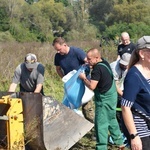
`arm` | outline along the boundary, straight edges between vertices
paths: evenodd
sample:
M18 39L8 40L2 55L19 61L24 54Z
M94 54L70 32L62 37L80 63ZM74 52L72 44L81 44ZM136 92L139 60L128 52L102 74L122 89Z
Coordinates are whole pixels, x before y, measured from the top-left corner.
M123 82L122 79L119 78L121 74L121 69L119 65L119 62L117 61L115 61L110 64L110 65L113 75L116 85L117 92L121 97L123 95L122 86L123 83L121 82Z
M11 83L10 87L9 88L8 92L15 92L16 88L17 88L17 84L15 83Z
M137 133L137 130L136 130L133 118L132 113L130 109L130 107L122 106L121 105L122 111L122 115L126 126L128 130L129 134Z
M62 79L64 75L62 70L60 66L56 66L56 71L58 75L59 75Z
M130 70L127 74L124 81L124 89L123 94L122 98L123 97L121 101L122 115L125 125L130 135L131 134L136 134L137 132L136 127L134 121L133 115L131 109L131 108L134 104L136 100L137 94L139 93L140 87L141 82L140 81L135 74L132 73L136 71L134 70ZM141 150L142 148L142 144L141 140L139 136L137 136L133 139L131 139L131 148L134 149Z
M39 64L37 70L39 73L37 79L37 83L36 87L34 91L34 93L40 93L42 89L44 81L44 79L45 67L41 64Z
M122 50L121 45L121 44L120 42L117 48L117 59L115 60L119 60L120 58L120 51L119 53L120 47Z
M9 88L8 92L15 92L18 84L20 81L21 71L21 67L19 66L21 65L17 66L17 68L16 68L14 73L13 80Z
M35 93L40 93L42 89L43 85L44 84L37 84L36 88L34 92Z
M116 85L117 92L121 97L123 95L123 91L120 89L118 85L119 83L118 82L120 81L115 81Z
M130 135L131 134L136 134L137 132L134 122L132 114L130 107L121 106L122 110L122 113L123 119L125 123L127 129ZM134 149L135 149L136 146L137 150L142 150L142 144L141 140L139 136L137 136L133 139L131 139L131 148Z
M83 80L85 84L89 89L94 90L96 87L98 83L98 81L94 80L88 80L85 74L86 73L81 73L79 77Z
M120 55L118 55L116 60L120 60Z

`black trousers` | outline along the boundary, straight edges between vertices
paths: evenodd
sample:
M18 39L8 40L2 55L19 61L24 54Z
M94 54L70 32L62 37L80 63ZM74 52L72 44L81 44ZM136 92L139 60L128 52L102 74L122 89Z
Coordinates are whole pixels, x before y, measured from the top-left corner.
M149 137L145 137L141 138L142 142L143 149L141 150L150 150L150 135Z

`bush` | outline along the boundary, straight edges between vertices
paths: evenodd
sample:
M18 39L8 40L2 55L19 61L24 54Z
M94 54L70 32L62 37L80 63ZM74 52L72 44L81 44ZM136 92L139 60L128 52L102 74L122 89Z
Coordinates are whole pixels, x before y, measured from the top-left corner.
M133 42L136 42L138 38L142 37L144 33L144 35L149 35L150 31L149 25L146 24L142 22L134 22L136 23L132 23L126 24L128 23L122 23L116 24L116 23L113 25L108 27L104 33L103 31L103 35L106 37L110 37L108 38L115 40L116 37L120 37L120 34L125 31L129 33L131 38Z
M11 41L15 41L15 40L12 35L11 35L9 31L5 31L7 32L0 32L0 42L5 42L8 41L6 42Z
M96 39L97 35L97 31L96 27L93 26L88 24L84 24L86 25L83 25L83 28L79 30L76 30L74 29L70 31L65 35L65 39L69 40L67 41L78 40L86 41L88 40L92 40Z

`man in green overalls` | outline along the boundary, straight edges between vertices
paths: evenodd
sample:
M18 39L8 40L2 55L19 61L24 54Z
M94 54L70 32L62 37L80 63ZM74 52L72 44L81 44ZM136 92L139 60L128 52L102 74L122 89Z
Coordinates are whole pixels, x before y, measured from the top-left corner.
M105 60L101 58L100 52L96 49L90 49L87 53L87 59L89 64L92 68L91 75L91 79L89 80L87 79L85 74L83 73L80 74L80 77L88 87L92 90L94 90L95 96L94 95L95 107L95 122L96 142L97 140L96 146L96 150L107 150L108 140L108 132L109 132L112 138L115 145L117 145L119 150L123 150L124 148L123 141L121 133L116 117L117 94L116 86L117 85L115 85L112 72L108 62Z

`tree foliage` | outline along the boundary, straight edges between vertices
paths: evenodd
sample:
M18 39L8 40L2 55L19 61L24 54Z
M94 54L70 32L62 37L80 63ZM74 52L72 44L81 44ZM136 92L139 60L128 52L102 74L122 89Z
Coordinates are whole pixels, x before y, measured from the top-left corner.
M148 35L150 34L150 30L147 28L150 24L150 13L149 9L150 3L148 0L141 1L143 0L121 0L107 1L99 0L99 2L97 2L98 0L94 2L90 9L91 23L95 24L99 30L100 33L104 36L106 36L110 38L110 39L114 39L116 35L120 35L121 32L126 31L131 32L133 38L137 38L138 37L137 35Z
M20 42L29 41L39 41L41 42L52 41L55 36L65 36L68 40L75 39L79 39L81 40L98 38L103 37L109 37L109 39L114 39L116 35L120 35L120 32L124 31L128 31L132 36L135 40L139 36L145 35L150 33L148 26L150 26L150 13L149 9L150 5L150 0L28 0L24 1L20 0L0 0L0 29L1 33L4 32L4 34L0 34L4 36L6 32L6 38L10 34L15 40Z
M60 2L64 4L64 6L68 6L69 4L68 0L55 0L56 3L60 3Z
M100 26L99 25L100 20L102 22L108 21L106 20L108 19L107 16L112 10L113 8L113 0L95 0L92 4L90 8L89 9L90 18L90 22L96 25L96 26Z
M0 31L6 32L5 31L9 30L9 17L7 12L5 8L6 7L0 7Z
M148 25L144 23L140 23L136 22L138 23L115 23L114 25L110 26L107 28L106 29L103 33L104 37L109 37L110 39L117 40L115 39L121 35L119 34L125 31L129 33L131 37L131 38L134 42L140 37L144 35L150 35L150 30L149 25Z
M141 2L135 2L137 3L133 3L129 5L128 3L128 5L120 4L115 5L112 12L109 14L109 18L107 22L107 24L112 24L112 22L117 22L115 23L124 22L128 23L141 22L147 22L149 18L150 21L150 16L149 7L145 2L145 4Z

